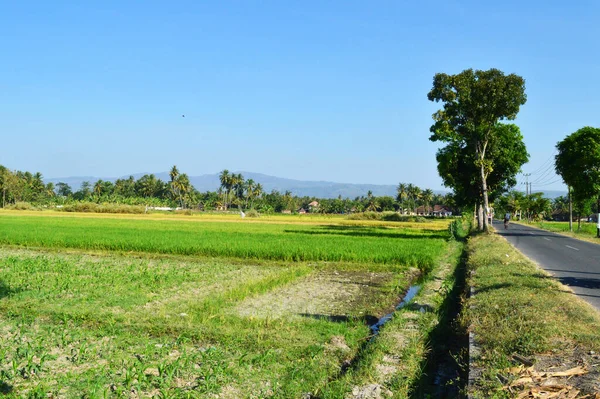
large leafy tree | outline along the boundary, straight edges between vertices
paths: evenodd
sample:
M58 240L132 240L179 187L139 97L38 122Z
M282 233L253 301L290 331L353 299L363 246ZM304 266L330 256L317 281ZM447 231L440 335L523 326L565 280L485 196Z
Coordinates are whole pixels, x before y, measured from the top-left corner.
M56 184L57 194L60 196L67 197L71 195L72 195L72 189L69 185L69 184L62 182L60 182Z
M514 124L498 124L494 127L494 133L487 146L487 158L493 166L488 172L487 181L489 200L493 201L500 195L507 191L516 184L516 176L529 158L520 129ZM453 189L455 201L462 207L472 205L474 201L483 203L478 176L479 169L476 163L477 156L465 142L454 141L439 150L436 156L438 163L438 171L445 186Z
M434 123L431 127L431 141L440 141L466 148L474 154L473 160L477 168L477 175L470 178L474 181L478 180L484 212L484 221L483 228L487 228L487 209L489 205L487 180L490 173L494 168L494 160L488 156L488 147L497 131L496 127L499 121L515 119L520 108L526 101L525 88L525 82L523 78L515 74L506 75L498 69L491 69L486 71L469 69L455 75L450 75L443 73L439 73L434 76L433 86L428 95L428 100L443 103L443 108L433 114Z
M584 127L571 134L557 144L556 148L558 152L555 158L555 167L556 171L567 185L572 187L577 195L577 199L580 201L591 198L597 198L600 211L600 129L592 127ZM598 238L600 236L600 227L597 231Z

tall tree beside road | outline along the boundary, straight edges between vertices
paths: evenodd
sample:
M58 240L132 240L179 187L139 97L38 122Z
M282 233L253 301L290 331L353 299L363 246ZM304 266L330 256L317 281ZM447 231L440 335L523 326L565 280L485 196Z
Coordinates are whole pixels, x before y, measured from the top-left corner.
M487 178L495 166L493 160L488 157L488 148L490 141L494 139L498 122L502 120L511 120L515 119L520 108L526 101L525 88L525 82L523 78L514 74L506 75L498 69L492 69L485 71L468 69L456 75L450 75L443 73L439 73L434 76L433 86L428 95L428 100L443 103L443 108L433 114L434 123L431 127L430 141L440 141L468 148L470 152L474 154L474 162L479 173L471 178L479 183L484 214L482 228L487 229L487 221L488 195Z
M573 187L576 197L580 200L586 198L597 198L599 209L600 212L600 129L592 127L584 127L571 134L557 144L558 153L555 158L555 167L556 171L567 185ZM600 237L600 226L597 230L597 237Z
M493 166L487 176L487 185L490 202L513 187L516 183L516 175L520 172L522 165L528 161L529 157L519 127L513 124L498 123L494 129L494 133L487 146L487 158ZM445 186L452 188L458 205L463 206L473 205L474 199L483 204L478 175L479 169L476 163L477 156L465 142L454 141L439 150L436 156L438 163L438 171Z

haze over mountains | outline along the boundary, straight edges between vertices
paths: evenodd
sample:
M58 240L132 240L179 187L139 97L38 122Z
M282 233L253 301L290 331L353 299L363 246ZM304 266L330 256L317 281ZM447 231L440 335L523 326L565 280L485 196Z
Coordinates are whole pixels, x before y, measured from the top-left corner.
M344 198L354 198L358 196L366 196L369 190L376 196L396 196L396 185L357 184L322 181L305 181L278 177L252 172L237 171L234 173L241 173L245 179L252 179L256 182L262 184L265 192L277 190L283 193L289 189L294 195L324 198L336 198L340 195ZM118 177L107 177L79 176L59 178L49 178L44 181L56 183L63 182L69 184L74 191L78 190L82 182L87 181L93 184L100 179L113 182L119 178L128 178L129 175ZM201 192L218 190L220 184L219 173L194 176L189 176L191 182L195 188ZM544 191L547 197L554 198L566 194L566 192L556 191ZM155 173L156 177L164 181L170 181L168 172ZM144 175L144 173L132 174L137 179ZM449 191L434 190L435 193L444 194Z
M340 195L344 198L354 198L358 196L366 196L369 190L376 196L396 196L396 185L357 184L320 181L306 181L283 178L252 172L237 171L234 173L241 173L245 179L252 179L256 182L262 184L264 191L269 192L277 190L283 193L289 189L294 195L324 198L336 198ZM189 176L191 184L201 192L218 190L220 186L219 173L194 176ZM53 178L45 179L46 181L55 183L62 182L69 184L75 192L84 180L93 184L100 179L113 182L118 178L112 177L75 176L77 177ZM154 175L165 182L170 180L168 172L154 173ZM144 173L132 174L137 179L144 175ZM129 178L129 175L118 177L120 178Z

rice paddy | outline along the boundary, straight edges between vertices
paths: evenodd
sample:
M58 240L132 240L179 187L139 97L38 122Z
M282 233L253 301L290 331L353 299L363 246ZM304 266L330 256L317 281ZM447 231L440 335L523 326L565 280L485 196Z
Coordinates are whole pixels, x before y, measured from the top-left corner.
M336 383L345 364L357 356L370 335L369 325L391 310L417 275L433 270L448 248L447 221L423 223L421 228L401 223L382 225L313 217L308 224L298 218L252 221L238 219L166 218L143 215L131 218L89 217L0 213L0 391L10 397L105 397L292 398L345 397L353 391L350 383Z

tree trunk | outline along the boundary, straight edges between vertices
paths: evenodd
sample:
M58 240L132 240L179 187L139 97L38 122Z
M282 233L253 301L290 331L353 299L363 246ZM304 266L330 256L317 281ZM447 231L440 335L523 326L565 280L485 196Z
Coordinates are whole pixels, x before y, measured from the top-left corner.
M578 227L577 232L579 232L581 227L581 213L579 210L577 217L578 215Z
M571 189L572 188L568 187L569 203L569 231L572 232L573 232L573 225L572 210L573 212L572 205L572 200Z
M481 203L479 203L478 206L478 228L481 232L485 227L485 213Z
M600 195L597 200L597 237L600 238Z
M483 159L481 159L482 162L480 167L481 177L482 188L483 200L483 230L487 231L488 227L487 210L489 206L488 197L487 186L485 172L483 163Z

